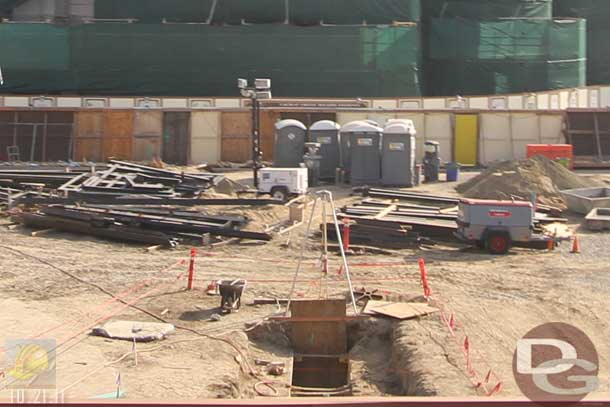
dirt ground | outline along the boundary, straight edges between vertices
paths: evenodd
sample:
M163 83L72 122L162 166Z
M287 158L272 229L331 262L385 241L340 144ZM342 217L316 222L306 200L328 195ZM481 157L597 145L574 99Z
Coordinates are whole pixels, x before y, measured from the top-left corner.
M194 291L185 291L189 248L146 252L143 247L56 232L33 238L29 229L0 227L0 336L0 347L6 339L37 337L57 340L57 387L65 390L65 400L80 399L116 392L119 372L121 389L127 399L183 399L260 397L255 390L255 383L272 380L272 388L256 386L262 394L287 396L290 372L276 378L254 364L255 359L283 361L290 367L291 352L288 339L278 330L258 322L279 311L278 305L249 305L256 296L288 297L304 233L302 226L267 243L243 242L198 250ZM576 325L590 337L599 352L601 394L610 395L610 345L607 340L610 333L610 233L592 233L580 227L581 217L569 218L580 239L582 254L571 254L567 243L554 252L514 249L508 256L494 256L456 246L437 245L432 248L402 250L391 256L369 255L349 257L354 286L376 289L405 298L421 297L418 258L425 258L433 294L454 313L461 333L467 333L473 353L473 364L484 376L490 367L502 383L502 391L496 397L521 397L512 375L512 358L516 341L530 329L545 322L562 321ZM457 397L478 395L465 373L464 358L437 315L399 323L379 317L350 327L352 371L355 396L433 395ZM89 336L90 328L105 320L155 321L152 316L114 300L100 288L176 325L177 331L164 341L137 344L137 365L131 342ZM297 298L346 295L347 283L336 273L341 258L331 256L331 280L322 285L311 282L319 279L319 239L312 235L307 239L304 266L294 291ZM241 310L213 321L209 318L218 311L219 297L204 293L211 280L236 278L248 279ZM287 209L282 206L255 208L232 208L225 212L246 214L255 220L251 227L258 230L287 218ZM455 184L442 183L417 187L428 192L454 193ZM348 189L332 187L338 206L353 200ZM0 397L11 397L10 389L0 390ZM230 176L239 181L248 174L234 173Z

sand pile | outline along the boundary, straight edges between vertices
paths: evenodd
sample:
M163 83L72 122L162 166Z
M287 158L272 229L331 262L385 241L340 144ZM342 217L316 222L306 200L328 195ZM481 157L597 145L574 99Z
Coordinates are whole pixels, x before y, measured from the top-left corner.
M536 156L523 161L507 161L496 164L470 180L459 185L456 189L465 197L487 199L509 199L518 197L529 200L532 192L538 193L538 201L544 204L557 206L565 208L565 204L559 193L559 190L594 187L604 185L603 181L594 178L579 176L561 165L554 162L543 156Z

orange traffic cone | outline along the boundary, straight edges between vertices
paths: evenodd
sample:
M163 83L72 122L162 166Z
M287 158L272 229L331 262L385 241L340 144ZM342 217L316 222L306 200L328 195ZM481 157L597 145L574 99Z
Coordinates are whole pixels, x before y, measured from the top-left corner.
M555 241L553 237L551 237L547 242L547 250L552 251L554 250L555 246Z
M213 281L207 286L206 293L209 295L217 295L218 293L218 288L217 281Z
M576 253L574 254L580 253L579 240L577 235L575 235L573 240L573 244L572 248L571 253Z

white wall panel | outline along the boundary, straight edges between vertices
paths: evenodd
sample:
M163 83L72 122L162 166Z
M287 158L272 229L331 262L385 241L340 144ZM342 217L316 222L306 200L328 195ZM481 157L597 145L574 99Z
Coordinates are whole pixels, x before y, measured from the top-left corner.
M215 163L220 160L221 148L221 139L220 112L191 112L191 154L190 161L193 164L208 163Z
M524 108L523 103L523 96L521 95L515 95L513 96L509 96L508 99L508 109L520 110Z
M513 113L511 116L511 123L512 143L513 159L520 160L526 158L527 146L529 144L540 144L539 116L534 113Z
M549 94L548 94L542 93L544 94L538 94L537 97L537 105L538 109L543 109L541 110L549 109L550 103L549 98Z
M604 87L600 89L600 107L603 108L610 108L610 87Z
M468 105L470 109L478 109L485 110L489 109L489 99L486 97L470 97L472 98L468 98Z
M561 144L565 143L565 138L563 134L563 115L539 115L540 125L540 136L542 144Z
M337 115L337 122L342 126L350 122L359 120L363 120L367 119L367 113L365 112L338 112Z
M479 143L480 149L479 153L481 164L487 164L498 161L510 160L513 156L511 142L511 119L509 113L483 113L479 115L480 125L480 141Z
M453 138L452 113L428 113L425 117L425 140L439 141L441 161L446 162L452 161L452 140Z
M423 108L431 110L446 109L446 100L443 98L435 98L433 99L423 99Z

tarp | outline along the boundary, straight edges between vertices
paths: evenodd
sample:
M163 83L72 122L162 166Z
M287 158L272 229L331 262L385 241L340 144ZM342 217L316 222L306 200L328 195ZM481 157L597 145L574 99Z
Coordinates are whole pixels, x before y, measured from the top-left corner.
M554 12L556 16L567 17L579 17L587 19L588 45L588 58L587 81L589 85L606 84L610 84L610 28L609 24L610 20L610 1L606 0L554 0Z
M117 95L200 96L239 96L235 81L239 77L253 78L258 77L271 78L274 96L310 97L383 97L420 95L420 35L417 25L385 26L345 26L299 27L283 25L219 26L176 24L141 24L97 23L64 28L35 24L14 24L0 25L0 42L23 37L32 39L28 41L19 41L7 55L3 55L3 66L10 67L5 72L5 85L1 88L4 93L50 93L62 91L67 93ZM62 33L57 43L48 40L53 29ZM35 66L39 75L29 72L28 67ZM62 70L67 75L59 75L55 81L56 70ZM69 36L69 48L66 49L65 36Z
M491 20L501 18L515 17L524 18L552 18L553 4L552 0L423 0L424 16L425 19L436 18L450 18L455 17L479 20Z
M478 21L459 19L432 19L430 23L426 64L425 69L428 86L427 93L434 96L492 94L537 91L582 86L586 84L586 23L581 19L547 20L512 20Z

